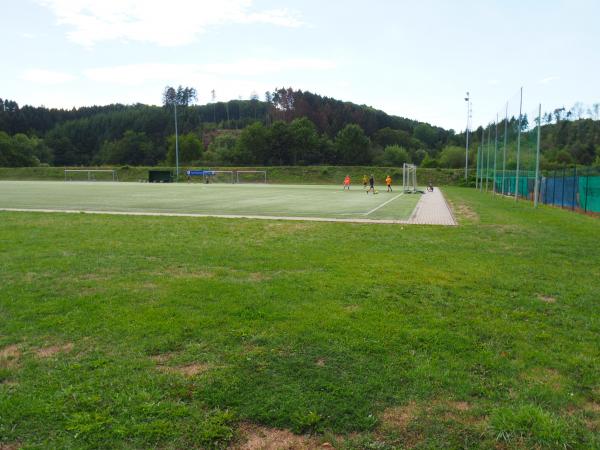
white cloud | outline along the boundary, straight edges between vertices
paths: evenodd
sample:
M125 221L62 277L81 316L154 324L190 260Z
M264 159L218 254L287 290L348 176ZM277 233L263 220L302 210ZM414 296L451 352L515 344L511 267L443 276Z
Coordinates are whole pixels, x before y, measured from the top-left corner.
M544 78L539 81L540 84L548 84L552 82L560 79L560 77L556 76L550 76L545 78Z
M64 72L41 69L29 69L24 72L22 76L23 79L30 82L44 84L59 84L68 82L73 80L76 78L74 76L68 73Z
M312 73L334 69L337 65L334 61L319 59L297 59L276 60L264 59L248 59L226 63L214 64L181 64L151 63L92 68L83 71L83 75L92 82L100 84L109 84L126 88L132 95L133 101L153 101L149 98L139 97L143 91L154 92L154 102L159 101L159 93L165 85L184 85L196 87L200 103L208 102L210 90L215 89L219 100L235 99L241 96L246 99L253 90L261 93L286 83L295 86L306 86L302 82L303 76ZM99 90L106 89L98 85ZM135 100L136 92L138 96Z
M66 35L74 42L88 47L102 41L117 40L126 40L158 44L164 46L175 46L187 44L195 41L196 37L210 27L228 23L258 23L275 25L285 27L297 27L303 25L297 15L287 9L256 11L252 8L253 0L66 0L38 0L38 2L52 10L60 24L72 28Z

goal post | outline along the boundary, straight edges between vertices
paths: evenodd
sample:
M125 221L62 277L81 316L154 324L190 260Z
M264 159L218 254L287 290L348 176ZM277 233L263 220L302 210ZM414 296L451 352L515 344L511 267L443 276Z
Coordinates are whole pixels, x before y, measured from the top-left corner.
M65 181L119 181L118 178L117 171L112 169L64 169Z
M267 184L267 174L266 170L242 170L236 172L236 183L240 184L241 183L262 183Z
M212 170L206 170L203 174L203 179L206 184L213 183L224 183L235 184L234 171Z
M403 163L403 192L408 193L414 193L418 192L417 189L416 171L417 167L413 164Z

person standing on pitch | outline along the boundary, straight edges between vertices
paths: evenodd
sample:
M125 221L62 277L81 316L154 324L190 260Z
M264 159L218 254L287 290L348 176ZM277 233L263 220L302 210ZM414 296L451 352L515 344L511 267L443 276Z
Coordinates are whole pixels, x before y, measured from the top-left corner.
M366 192L368 196L369 191L372 191L374 195L376 192L375 193L374 182L374 176L372 173L369 179L369 188Z
M363 177L363 186L364 190L367 190L368 180L369 180L366 174Z
M385 180L387 188L387 192L392 192L392 178L388 175L387 175Z
M344 180L344 184L343 189L346 190L350 190L350 188L351 180L349 175L346 175L345 179Z

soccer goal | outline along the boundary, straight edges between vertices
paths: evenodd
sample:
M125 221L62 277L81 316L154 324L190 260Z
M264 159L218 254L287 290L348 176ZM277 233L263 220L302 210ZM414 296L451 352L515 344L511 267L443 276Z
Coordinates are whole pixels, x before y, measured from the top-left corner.
M267 175L266 171L262 170L244 170L236 172L236 183L262 183L267 184Z
M203 179L205 184L214 183L224 183L235 184L235 176L233 171L206 170L203 175Z
M404 163L403 168L403 192L408 193L418 193L417 188L416 171L417 167L413 164Z
M116 170L104 169L65 169L64 172L65 177L65 181L118 181L118 176Z

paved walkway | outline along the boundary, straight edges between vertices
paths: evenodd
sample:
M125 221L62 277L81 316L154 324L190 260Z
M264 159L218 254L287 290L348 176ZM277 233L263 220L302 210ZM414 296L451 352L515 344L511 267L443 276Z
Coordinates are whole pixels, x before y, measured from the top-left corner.
M427 192L423 194L408 222L412 224L443 225L450 226L457 225L453 215L440 189L436 187L433 192Z
M129 216L158 216L181 217L208 217L269 220L281 220L327 222L367 223L392 224L417 224L440 225L457 225L447 204L440 190L436 187L434 192L423 194L409 220L368 219L354 218L328 218L281 216L273 216L222 214L180 213L139 212L84 210L38 209L20 208L0 208L0 211L19 212L72 213L79 214L83 213L90 214L120 215Z

